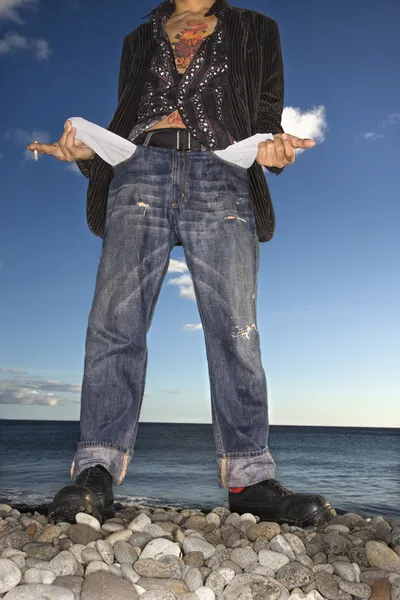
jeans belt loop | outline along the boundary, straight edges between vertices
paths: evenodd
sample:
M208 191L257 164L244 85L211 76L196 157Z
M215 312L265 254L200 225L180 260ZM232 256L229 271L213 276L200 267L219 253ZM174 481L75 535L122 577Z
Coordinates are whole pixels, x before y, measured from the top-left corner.
M177 150L179 150L180 133L180 132L179 128L177 131Z
M153 131L152 131L148 133L143 144L144 146L148 146L150 140L153 134Z
M192 149L191 148L191 134L189 130L188 132L188 150Z

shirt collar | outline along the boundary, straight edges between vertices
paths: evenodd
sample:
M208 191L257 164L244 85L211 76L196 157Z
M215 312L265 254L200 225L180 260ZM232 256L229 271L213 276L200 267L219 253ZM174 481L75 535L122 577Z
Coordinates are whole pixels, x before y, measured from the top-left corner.
M150 17L150 18L159 17L166 15L171 15L175 8L175 0L162 0L164 1L153 10L142 18L142 19ZM230 6L227 0L215 0L215 2L204 16L209 16L220 13L223 9Z

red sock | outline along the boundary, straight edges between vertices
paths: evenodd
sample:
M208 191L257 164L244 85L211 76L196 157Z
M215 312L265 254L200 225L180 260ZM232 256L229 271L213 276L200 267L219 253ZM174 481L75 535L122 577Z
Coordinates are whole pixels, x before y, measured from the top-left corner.
M238 493L244 490L246 488L242 487L238 487L236 488L230 488L230 490L229 491L233 493Z

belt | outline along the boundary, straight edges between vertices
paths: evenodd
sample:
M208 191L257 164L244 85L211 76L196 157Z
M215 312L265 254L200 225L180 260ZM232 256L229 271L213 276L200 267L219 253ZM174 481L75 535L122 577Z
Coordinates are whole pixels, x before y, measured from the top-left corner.
M181 151L185 150L186 151L195 150L200 151L206 151L207 149L203 144L194 138L188 129L184 128L161 128L145 132L143 132L136 137L132 142L137 145L152 146L173 149Z

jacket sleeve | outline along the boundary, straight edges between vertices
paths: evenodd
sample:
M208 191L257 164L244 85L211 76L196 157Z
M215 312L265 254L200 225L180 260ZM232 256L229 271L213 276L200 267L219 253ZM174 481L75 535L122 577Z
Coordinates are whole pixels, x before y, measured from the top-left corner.
M281 44L278 24L274 20L270 19L268 23L263 46L263 67L264 71L263 76L256 127L256 131L262 133L284 133L281 122L284 102L284 76ZM266 168L271 172L279 174L284 170L282 168L270 167Z
M122 53L120 62L120 66L118 84L118 103L122 95L128 82L131 62L131 52L130 45L128 41L127 37L125 37L123 42ZM92 160L83 161L78 159L76 162L77 166L85 177L90 178Z

